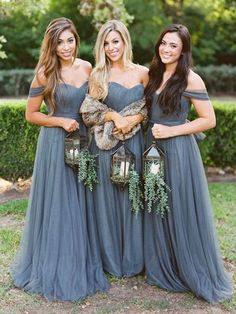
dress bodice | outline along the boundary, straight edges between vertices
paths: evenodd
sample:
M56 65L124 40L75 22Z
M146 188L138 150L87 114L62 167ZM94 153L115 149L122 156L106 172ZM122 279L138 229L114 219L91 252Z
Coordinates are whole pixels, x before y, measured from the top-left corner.
M181 99L180 108L170 115L164 115L158 103L158 94L154 92L150 114L150 122L153 123L158 123L168 125L177 125L185 123L186 120L191 106L191 103L190 98L193 98L201 100L210 100L206 91L185 91Z
M109 82L109 87L108 85L109 90L108 94L104 101L104 103L112 109L119 112L120 111L125 107L132 103L133 102L142 99L144 96L144 87L142 84L138 84L134 86L131 88L127 88L124 86L118 83L114 82Z
M56 107L55 112L51 115L57 117L64 117L68 118L75 119L80 123L80 129L82 133L86 133L84 124L81 116L79 112L80 107L85 97L87 91L88 83L87 81L79 87L65 83L61 83L56 86L55 97ZM38 87L36 88L31 88L29 92L29 97L35 97L43 94L44 87ZM48 112L51 111L49 103L47 99L44 99Z
M87 81L79 87L74 86L69 84L63 83L58 84L56 88L55 95L56 109L52 116L63 116L65 117L79 119L79 121L82 121L80 115L78 115L81 104L84 99L87 88ZM30 97L38 96L43 93L43 87L38 87L36 88L31 88L29 94ZM50 106L48 100L44 99L48 112L50 112Z

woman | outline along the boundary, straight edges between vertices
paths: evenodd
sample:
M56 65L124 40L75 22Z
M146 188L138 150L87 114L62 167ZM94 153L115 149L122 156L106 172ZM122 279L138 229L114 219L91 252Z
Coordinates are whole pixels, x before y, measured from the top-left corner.
M104 277L94 235L94 231L91 227L93 218L90 212L86 212L86 192L82 184L78 184L77 176L70 167L64 163L64 140L67 133L79 129L82 135L86 135L86 129L78 113L80 105L84 98L87 88L87 81L92 67L89 63L76 57L79 44L79 38L74 25L69 19L62 17L54 20L48 25L42 44L40 57L36 69L36 74L31 85L26 111L26 121L42 126L39 135L25 230L21 244L11 269L11 273L16 286L30 292L40 294L51 300L79 300L99 290L103 291L107 289L107 283ZM44 99L50 114L41 113L40 108ZM87 219L90 219L90 229L87 228Z
M91 146L91 151L98 156L99 172L99 182L93 192L98 235L104 270L117 277L136 275L143 270L143 224L142 215L139 211L138 205L131 204L128 187L123 189L111 182L111 156L121 144L123 137L125 140L125 145L135 156L135 169L140 175L141 169L141 157L143 150L143 135L139 125L146 115L145 103L143 99L144 95L144 88L148 79L148 68L132 63L132 54L130 37L127 29L121 21L112 20L105 23L101 28L98 34L95 49L96 64L91 74L89 82L90 100L81 106L82 115L85 123L92 128L93 135Z
M206 91L205 84L199 76L191 70L191 49L190 36L186 27L182 25L171 25L165 29L158 39L155 48L155 54L149 70L149 82L145 90L150 116L150 122L148 132L148 145L155 139L158 146L165 152L165 180L170 189L169 196L169 211L163 219L153 211L145 214L144 249L146 273L148 282L168 290L177 292L186 291L192 291L196 296L201 297L212 303L220 302L232 295L232 286L224 268L217 243L213 224L209 194L203 166L197 143L193 134L215 127L216 122L213 108ZM185 124L190 105L193 104L198 116L195 120Z

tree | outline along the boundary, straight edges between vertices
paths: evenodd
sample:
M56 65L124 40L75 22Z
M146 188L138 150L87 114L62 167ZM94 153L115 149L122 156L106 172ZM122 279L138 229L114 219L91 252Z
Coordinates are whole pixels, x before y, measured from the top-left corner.
M2 44L7 42L6 41L6 40L4 36L0 36L0 59L4 59L8 57L7 56L6 54L2 49Z
M132 22L133 18L133 16L129 15L125 8L123 1L124 0L81 0L81 2L80 7L79 5L81 15L86 16L91 16L93 17L92 22L96 29L99 30L102 24L107 21L112 19L116 19L120 20L125 24L127 25Z

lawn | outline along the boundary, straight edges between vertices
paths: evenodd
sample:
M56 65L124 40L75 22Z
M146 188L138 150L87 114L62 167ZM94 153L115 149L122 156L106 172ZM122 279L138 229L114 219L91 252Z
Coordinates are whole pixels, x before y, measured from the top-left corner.
M36 313L39 314L82 313L86 314L121 313L169 313L176 314L195 313L199 314L216 313L236 313L236 295L230 300L218 305L211 305L204 301L196 298L190 293L171 293L158 288L147 285L144 276L142 275L127 279L118 279L108 276L111 288L107 294L97 294L81 302L56 302L50 303L40 296L33 296L14 288L8 271L10 263L19 244L24 221L25 210L27 206L27 200L16 200L0 205L0 314ZM235 284L236 282L236 183L209 183L210 193L214 210L217 232L223 257L228 271L233 275Z

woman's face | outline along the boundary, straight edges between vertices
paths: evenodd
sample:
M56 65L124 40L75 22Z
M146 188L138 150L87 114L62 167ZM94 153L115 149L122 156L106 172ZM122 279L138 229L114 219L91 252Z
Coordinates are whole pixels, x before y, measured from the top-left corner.
M124 48L125 46L123 41L118 31L111 31L106 37L104 43L104 48L106 56L109 58L111 62L117 62L121 60L124 52Z
M58 42L56 50L57 55L62 62L66 62L74 59L74 56L76 48L76 42L75 38L73 34L70 30L64 30L59 36Z
M161 59L162 62L166 65L171 65L177 64L182 52L183 45L181 40L177 33L177 32L171 32L167 33L166 33L162 39L161 43L159 47L159 55Z

